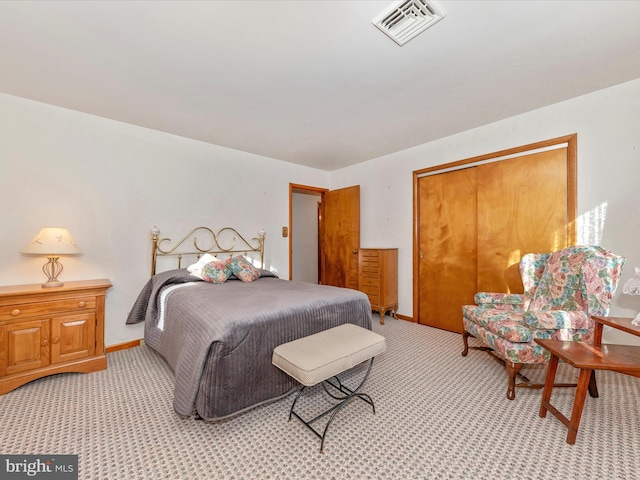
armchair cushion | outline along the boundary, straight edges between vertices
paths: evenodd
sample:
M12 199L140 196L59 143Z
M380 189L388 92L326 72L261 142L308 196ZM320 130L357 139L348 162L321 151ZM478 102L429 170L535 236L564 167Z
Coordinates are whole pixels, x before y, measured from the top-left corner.
M544 311L528 311L523 314L525 323L531 328L537 330L577 329L577 330L594 328L594 324L587 311L572 311L550 310Z
M506 305L523 306L525 302L524 295L520 294L497 293L485 292L479 292L474 295L474 300L477 305L489 304L495 307L498 305Z
M480 325L484 326L488 331L511 342L518 343L527 343L533 341L532 330L523 324L523 318L521 313L517 313L497 310L489 310L480 315Z

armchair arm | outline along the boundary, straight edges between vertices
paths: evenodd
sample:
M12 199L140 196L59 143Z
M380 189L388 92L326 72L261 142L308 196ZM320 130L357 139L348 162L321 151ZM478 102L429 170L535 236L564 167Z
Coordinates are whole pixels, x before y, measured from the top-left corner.
M594 323L586 311L572 311L548 310L546 311L532 311L524 312L523 317L525 322L530 328L538 330L577 329L588 329L593 328Z
M525 302L524 294L490 293L492 292L479 292L475 294L474 300L476 304L485 306L486 304L497 305L504 305L523 306Z

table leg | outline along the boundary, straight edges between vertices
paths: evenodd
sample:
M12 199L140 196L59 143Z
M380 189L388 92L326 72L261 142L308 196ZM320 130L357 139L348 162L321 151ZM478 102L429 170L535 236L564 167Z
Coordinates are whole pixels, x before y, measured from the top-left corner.
M596 322L594 329L594 336L593 343L596 345L600 345L602 342L603 329L603 325L602 323Z
M598 389L597 391L597 386L595 370L592 370L588 389L589 393L592 398L598 398L599 396Z
M576 438L587 393L591 377L592 369L581 369L580 372L570 421L568 427L569 431L568 432L566 441L570 444L575 444Z
M551 396L555 380L559 359L558 357L552 354L548 365L541 404L539 412L539 417L546 418L547 409Z

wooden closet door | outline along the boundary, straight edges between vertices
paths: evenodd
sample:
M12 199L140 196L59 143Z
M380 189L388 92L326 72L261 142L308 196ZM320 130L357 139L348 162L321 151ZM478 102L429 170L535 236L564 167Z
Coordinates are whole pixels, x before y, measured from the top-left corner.
M461 306L473 302L473 297L477 290L477 270L476 233L477 229L476 194L477 171L474 167L419 178L419 229L420 233L419 254L419 276L420 280L419 307L419 323L462 333Z
M418 198L418 322L455 332L463 332L461 306L473 303L475 293L479 291L517 293L523 290L518 268L523 254L551 252L565 247L574 240L571 233L574 219L571 215L575 192L569 185L576 179L569 179L569 171L575 172L575 166L570 167L567 147L550 150L418 178L417 192Z
M566 247L568 239L567 162L567 148L561 148L478 166L477 224L478 276L478 291L522 293L523 288L518 268L520 260L524 254L550 252Z

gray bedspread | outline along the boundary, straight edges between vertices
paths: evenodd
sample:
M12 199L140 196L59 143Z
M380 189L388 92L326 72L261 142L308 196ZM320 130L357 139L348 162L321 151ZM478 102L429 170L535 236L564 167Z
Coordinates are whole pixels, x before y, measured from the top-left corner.
M245 283L238 280L230 280L223 284L212 284L200 281L183 269L160 273L153 277L142 290L126 323L145 320L145 342L166 360L175 373L174 410L180 415L187 416L196 413L206 419L220 419L281 396L296 387L297 383L271 364L272 350L280 344L345 323L352 323L371 329L371 310L367 296L355 290L290 281L264 276L253 282ZM166 298L163 318L160 318L159 295L165 288L173 288Z

